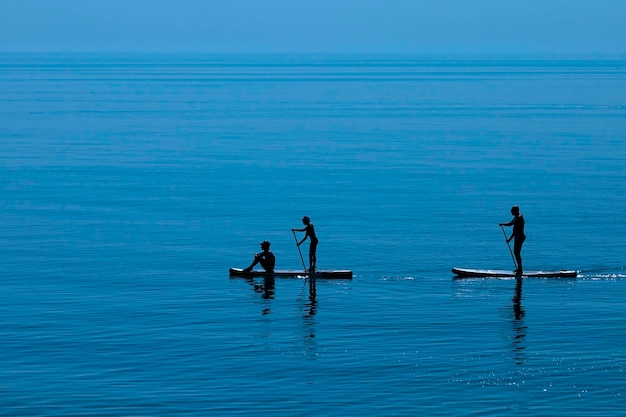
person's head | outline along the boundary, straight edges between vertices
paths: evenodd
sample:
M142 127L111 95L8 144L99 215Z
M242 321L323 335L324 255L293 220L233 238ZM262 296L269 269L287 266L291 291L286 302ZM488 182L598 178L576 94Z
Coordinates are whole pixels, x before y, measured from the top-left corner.
M310 218L308 216L304 216L302 219L303 224L308 225L310 222Z
M264 250L269 250L270 246L270 242L268 241L264 241L260 243L261 248Z
M519 215L520 211L519 207L516 205L514 205L511 209L511 214L515 216Z

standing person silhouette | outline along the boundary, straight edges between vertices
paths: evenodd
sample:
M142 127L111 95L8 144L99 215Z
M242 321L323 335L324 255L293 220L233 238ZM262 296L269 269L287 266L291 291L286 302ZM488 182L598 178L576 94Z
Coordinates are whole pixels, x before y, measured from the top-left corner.
M299 246L308 238L310 239L309 260L310 267L308 271L311 272L315 272L316 266L316 250L318 243L318 239L315 232L314 225L310 222L310 218L307 216L302 217L302 223L306 226L301 229L292 229L292 231L305 232L304 238L296 244Z
M514 217L509 223L499 223L499 226L513 226L513 230L511 236L507 239L507 243L514 238L514 253L517 263L517 270L515 271L517 275L521 275L523 273L521 253L522 246L526 238L524 231L525 221L523 215L521 214L518 206L514 205L511 209L511 213Z

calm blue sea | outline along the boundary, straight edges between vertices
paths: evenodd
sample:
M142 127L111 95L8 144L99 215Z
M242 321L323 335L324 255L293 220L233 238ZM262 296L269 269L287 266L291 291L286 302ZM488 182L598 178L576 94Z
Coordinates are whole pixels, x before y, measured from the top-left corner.
M0 58L0 414L4 416L494 416L624 416L626 412L626 59L583 57L523 57L109 55L37 55L4 54ZM319 236L318 269L352 269L354 280L254 279L229 278L228 267L247 267L262 240L270 240L280 270L303 267L292 232L304 214L310 216ZM525 269L577 269L578 279L453 279L451 267L514 269L499 223L511 220L510 206L518 204L526 219Z

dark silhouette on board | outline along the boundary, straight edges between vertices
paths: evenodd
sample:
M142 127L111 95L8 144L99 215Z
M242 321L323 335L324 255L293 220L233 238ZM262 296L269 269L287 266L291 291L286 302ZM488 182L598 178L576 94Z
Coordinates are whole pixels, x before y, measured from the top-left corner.
M304 238L296 244L299 246L308 238L310 239L309 258L309 272L315 272L316 268L316 251L319 240L316 236L314 225L310 222L310 218L307 216L302 217L302 223L306 226L301 229L292 229L292 231L297 232L305 232Z
M513 230L511 236L507 239L507 243L514 238L514 253L517 263L516 275L521 275L523 272L521 252L523 244L526 238L524 231L525 220L520 211L519 207L516 205L511 208L511 213L514 217L509 223L499 223L499 226L513 226Z
M274 254L269 250L270 246L270 242L264 241L260 243L262 251L254 255L254 260L250 266L244 269L245 272L250 272L256 264L260 264L266 272L270 273L274 272L274 270L276 259Z

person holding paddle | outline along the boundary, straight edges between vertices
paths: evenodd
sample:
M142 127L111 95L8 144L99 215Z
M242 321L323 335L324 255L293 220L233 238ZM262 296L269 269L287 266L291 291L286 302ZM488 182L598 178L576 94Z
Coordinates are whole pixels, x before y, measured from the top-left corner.
M292 229L292 232L305 232L304 238L300 242L296 242L298 247L308 238L310 239L309 258L309 262L310 266L308 272L315 272L316 266L316 250L318 243L318 239L315 232L314 225L310 222L310 218L307 216L302 217L302 223L306 226L301 229Z
M520 275L523 273L521 253L522 246L526 238L524 231L525 221L523 215L521 214L518 206L514 205L511 209L511 213L514 217L509 223L499 223L499 226L513 226L513 230L511 236L507 240L507 244L514 238L514 253L517 263L516 274Z
M269 250L270 246L270 241L264 241L260 243L262 251L254 255L254 259L251 265L243 270L245 272L250 272L256 264L260 263L263 268L266 272L270 273L274 272L274 270L276 259L274 254Z

